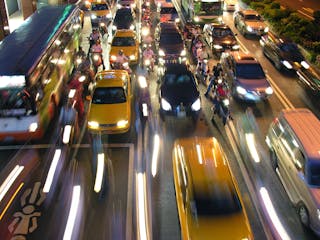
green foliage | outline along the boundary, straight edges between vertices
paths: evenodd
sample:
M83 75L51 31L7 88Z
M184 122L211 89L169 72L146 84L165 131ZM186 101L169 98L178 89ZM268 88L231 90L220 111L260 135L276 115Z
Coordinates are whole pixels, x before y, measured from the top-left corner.
M270 4L270 8L273 9L280 9L280 3L276 2L273 2Z

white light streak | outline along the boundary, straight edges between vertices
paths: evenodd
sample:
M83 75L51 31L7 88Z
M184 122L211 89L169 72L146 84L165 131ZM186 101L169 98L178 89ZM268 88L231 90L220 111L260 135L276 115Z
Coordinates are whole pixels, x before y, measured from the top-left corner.
M105 158L104 153L99 153L98 155L98 159L96 175L94 187L94 191L98 193L99 192L101 191L102 182L104 173L104 160Z
M16 165L5 180L0 187L0 202L1 202L4 196L5 196L9 189L12 185L16 179L22 171L24 168L24 166Z
M64 234L63 239L64 240L71 240L73 230L77 213L78 209L79 202L80 198L81 187L78 185L77 185L73 187L73 192L71 205L68 218L67 223Z
M147 228L146 223L147 225L146 218L147 214L146 213L146 185L145 174L143 173L137 173L136 175L137 191L137 200L138 206L137 204L138 210L137 208L138 214L138 228L139 240L144 240L148 239L147 236Z
M143 116L146 117L148 116L148 107L146 103L144 103L143 102L142 107Z
M48 193L50 190L57 165L61 155L61 149L56 149L53 159L51 163L49 171L46 179L45 184L43 188L43 192Z
M160 139L158 134L155 134L154 139L154 145L152 159L152 164L151 168L152 176L155 177L157 173L158 158L160 145Z
M71 131L72 127L71 125L65 125L63 133L63 142L64 144L68 144L70 140Z
M202 153L201 152L201 148L199 144L196 144L196 148L198 157L198 162L201 164L203 164Z
M259 155L256 148L255 144L255 140L254 135L253 133L246 133L245 136L247 145L252 158L253 158L256 163L259 163L260 161Z
M272 203L267 190L265 187L261 187L260 190L260 192L262 199L273 225L280 236L282 240L290 240L290 238L288 235L279 219L277 214Z

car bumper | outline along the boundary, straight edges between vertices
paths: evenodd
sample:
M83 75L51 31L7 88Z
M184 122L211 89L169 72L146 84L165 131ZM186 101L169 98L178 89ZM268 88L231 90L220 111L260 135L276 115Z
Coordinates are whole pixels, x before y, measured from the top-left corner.
M163 65L165 64L169 64L171 63L173 64L178 63L182 64L180 63L186 63L187 61L187 57L182 57L178 55L173 56L172 54L171 56L167 56L159 57L159 63Z
M267 99L270 95L263 93L259 93L259 94L255 92L247 92L246 94L242 94L236 93L236 97L242 100L246 101L259 102Z
M162 109L160 109L160 113L163 117L164 115L169 116L174 116L178 118L193 117L197 117L199 115L200 111L194 111L190 109L180 110L176 109L168 111L166 111Z

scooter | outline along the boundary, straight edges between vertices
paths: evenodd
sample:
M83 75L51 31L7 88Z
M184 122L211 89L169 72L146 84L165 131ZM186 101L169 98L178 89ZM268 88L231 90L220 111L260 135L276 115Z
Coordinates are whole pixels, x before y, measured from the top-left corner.
M101 53L92 52L91 55L91 59L93 67L95 73L97 73L98 69L102 64L102 57Z
M149 58L144 57L144 67L147 69L148 73L153 72L154 68L154 59L153 57Z
M148 86L147 81L145 76L141 75L138 76L139 90L139 109L140 115L142 120L147 120L148 116L149 116L150 106L150 98Z
M207 59L203 59L203 60L198 62L197 68L196 71L196 75L197 77L204 86L207 86L208 70L208 61Z

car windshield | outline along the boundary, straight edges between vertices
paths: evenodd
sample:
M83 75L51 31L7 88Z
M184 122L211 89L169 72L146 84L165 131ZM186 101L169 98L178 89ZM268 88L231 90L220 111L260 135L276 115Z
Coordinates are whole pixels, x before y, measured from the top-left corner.
M91 6L91 10L94 11L105 10L109 10L109 8L107 4L98 4L92 3Z
M133 22L133 16L128 12L117 12L115 17L114 22Z
M112 42L112 46L135 46L135 41L133 37L114 37L113 41Z
M290 52L295 53L299 52L299 50L296 44L292 43L283 43L279 45L279 47L282 51L286 52Z
M216 216L236 213L241 211L242 207L239 199L234 187L226 182L215 182L214 184L210 184L210 188L206 191L200 191L194 188L194 197L197 213L198 215L203 216Z
M182 39L179 33L172 33L168 34L161 34L160 37L160 44L179 44L183 43Z
M164 77L164 83L167 87L172 88L179 88L183 87L184 88L195 87L195 83L192 77L188 74L182 74L166 73Z
M233 34L231 30L229 29L220 28L216 28L215 30L214 28L212 32L213 36L220 38L228 36L233 36Z
M260 64L256 63L250 64L246 63L244 64L237 64L236 67L236 74L237 78L250 79L264 79L265 77L264 71L263 70Z
M316 160L309 161L307 168L308 168L308 180L307 178L308 184L320 187L320 159L316 159Z
M122 103L126 102L126 96L123 88L121 87L99 87L95 89L92 100L92 103L97 104L111 104Z
M245 15L244 18L246 21L262 21L262 17L260 15L254 14L247 14L249 15Z
M0 116L3 117L14 116L18 116L29 115L36 112L35 109L35 103L34 99L31 94L27 92L24 88L9 88L5 89L0 89Z
M170 7L163 7L162 9L161 7L160 14L177 14L177 12L175 8L173 7L168 8Z
M195 1L194 4L194 11L197 12L197 15L202 16L208 16L215 15L219 15L222 10L222 1L216 2L209 2L199 1Z

